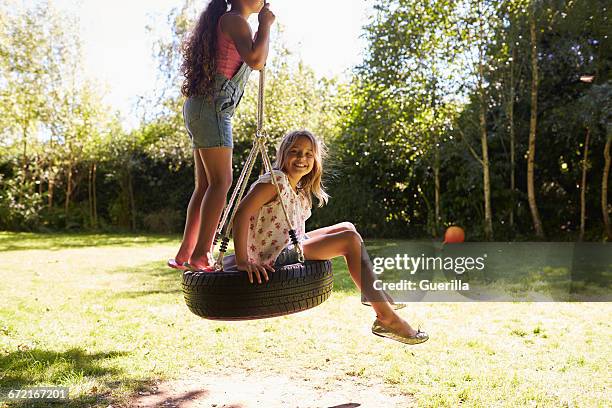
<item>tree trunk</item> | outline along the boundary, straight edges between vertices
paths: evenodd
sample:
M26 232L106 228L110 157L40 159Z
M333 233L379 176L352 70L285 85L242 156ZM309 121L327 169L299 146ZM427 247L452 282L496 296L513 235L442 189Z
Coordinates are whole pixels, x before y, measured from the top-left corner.
M128 195L130 210L130 215L131 229L133 232L136 228L136 212L134 196L131 170L128 168L127 174L128 180Z
M43 195L44 174L44 160L42 159L37 155L36 164L38 174L38 178L39 182L38 187L40 197L44 196Z
M437 81L438 75L435 69L431 73L431 81L432 85L431 94L431 106L433 113L433 120L434 124L433 128L434 132L434 162L433 166L434 176L434 210L433 237L437 238L440 231L441 214L440 181L440 148L439 135L437 123L438 116L437 113Z
M97 217L96 182L96 163L92 162L89 169L88 184L88 195L90 218L90 225L93 229L97 229Z
M480 119L482 154L483 180L484 201L485 211L485 236L487 240L491 240L493 237L492 214L490 192L490 170L488 154L488 143L487 138L485 105L483 105L484 101L482 101L479 115Z
M95 161L92 166L92 185L93 189L92 193L93 203L93 225L94 229L97 229L98 224L97 219L97 205L96 184L96 179L97 167Z
M482 158L481 163L483 170L484 230L485 238L490 241L493 237L492 212L490 194L490 170L488 152L487 127L486 118L487 110L485 93L483 81L484 81L484 62L485 54L483 44L485 40L484 26L484 22L479 3L478 5L479 21L479 31L477 40L478 44L478 77L477 88L479 100L479 124L481 136L481 140Z
M70 157L69 159L67 173L66 198L65 196L65 214L67 217L72 191L72 161Z
M437 239L440 228L441 215L440 192L440 163L439 138L436 132L435 141L435 147L434 170L434 177L435 199L435 217L434 226L435 230L433 237Z
M607 197L608 191L608 184L611 162L611 155L610 150L612 142L612 135L609 135L606 143L604 149L604 154L605 162L603 174L602 178L601 199L602 212L606 236L608 241L612 241L612 230L610 224L608 209L608 201Z
M433 237L435 233L434 228L435 222L432 222L432 210L431 205L425 193L423 188L419 185L417 185L417 191L420 193L427 208L427 221L426 230L431 233ZM433 228L430 231L429 228Z
M23 150L22 155L23 153L22 161L23 159L23 163L22 163L24 175L23 176L23 182L24 184L26 180L27 170L27 123L24 122L22 125Z
M538 82L537 39L535 21L535 10L532 8L530 16L531 60L532 73L531 94L531 109L528 156L527 184L528 199L532 217L534 229L537 237L543 239L544 233L539 213L536 202L534 182L534 174L536 146L537 107L538 91Z
M93 229L93 204L92 183L92 179L93 175L92 173L93 165L92 163L89 167L88 176L88 203L89 209L90 225Z
M578 240L583 242L585 230L586 208L586 188L588 165L588 153L590 138L590 129L587 129L585 140L584 152L582 164L581 194L581 204L580 227L580 232Z
M53 205L54 183L55 179L54 164L54 159L52 154L50 154L49 172L48 189L48 208L51 209ZM54 150L53 145L53 132L50 136L49 142L50 150L52 151Z
M479 121L481 137L482 161L483 174L484 212L484 228L485 238L490 241L493 237L492 212L491 204L490 177L490 169L488 153L488 145L486 116L487 112L485 92L483 83L484 79L484 52L482 48L482 44L484 35L481 21L481 29L479 43L478 82L478 92L480 105L479 114Z
M48 193L48 207L50 210L53 206L54 191L55 177L55 173L52 165L51 168L49 172Z
M512 229L514 226L514 209L516 205L516 200L515 169L516 165L515 160L515 137L514 114L515 88L514 68L514 64L516 56L516 48L513 47L512 52L512 56L510 72L510 100L508 106L509 129L510 137L510 157L511 171L510 175L511 201L510 218L509 222Z

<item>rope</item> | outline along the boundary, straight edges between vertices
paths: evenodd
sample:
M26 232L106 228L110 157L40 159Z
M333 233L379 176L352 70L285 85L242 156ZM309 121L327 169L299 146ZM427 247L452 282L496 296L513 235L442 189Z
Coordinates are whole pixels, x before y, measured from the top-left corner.
M234 218L237 211L245 190L248 183L249 178L255 163L255 160L251 160L248 166L243 168L243 174L246 174L246 176L241 184L236 186L234 193L239 190L239 193L237 198L236 203L233 207L230 219L225 226L225 230L223 234L223 240L222 245L220 249L219 255L215 263L215 269L222 269L224 255L227 249L227 243L229 240L229 235L231 232L232 227ZM251 152L256 152L258 148L254 147Z
M238 191L236 187L232 193L229 203L226 206L224 210L222 218L217 229L217 236L221 235L224 225L225 225L230 212L231 207L236 199ZM241 186L245 179L248 180L250 174L247 176L245 171L251 164L256 156L255 141L253 147L248 156L238 180L237 186Z
M257 108L257 136L261 137L263 133L264 117L265 100L264 96L265 96L264 92L265 82L265 67L260 71L259 80L258 105Z

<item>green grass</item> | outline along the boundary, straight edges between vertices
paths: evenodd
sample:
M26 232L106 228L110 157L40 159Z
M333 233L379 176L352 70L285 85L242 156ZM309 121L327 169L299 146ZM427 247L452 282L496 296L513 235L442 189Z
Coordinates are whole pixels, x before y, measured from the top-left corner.
M49 251L58 251L70 248L98 247L117 246L130 246L135 247L154 244L173 244L177 241L174 237L150 235L145 236L112 234L93 234L89 233L53 234L15 233L0 231L0 252L42 249Z
M609 303L415 303L400 312L413 324L419 325L431 335L429 342L413 347L374 337L369 331L374 315L371 308L363 307L342 260L334 260L335 289L331 298L319 307L297 314L274 319L228 323L203 320L191 314L183 303L179 274L165 267L164 262L178 247L177 237L114 235L52 235L0 233L0 387L19 387L39 385L62 385L71 387L71 407L102 407L125 404L130 396L157 380L191 377L195 372L212 373L248 372L253 375L272 374L323 378L322 386L332 389L337 382L382 383L390 390L414 397L418 406L467 407L516 406L560 407L612 406L609 375L612 307Z

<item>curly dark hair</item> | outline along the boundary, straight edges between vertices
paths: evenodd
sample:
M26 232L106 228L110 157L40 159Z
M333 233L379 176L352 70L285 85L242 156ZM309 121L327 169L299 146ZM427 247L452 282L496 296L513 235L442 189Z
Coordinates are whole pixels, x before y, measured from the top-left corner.
M182 49L183 61L181 65L181 72L185 78L181 88L181 92L185 97L198 96L211 96L213 87L216 69L216 57L217 27L220 17L227 12L228 5L232 0L211 0L208 6L201 14L198 19L197 23L186 40L182 45Z

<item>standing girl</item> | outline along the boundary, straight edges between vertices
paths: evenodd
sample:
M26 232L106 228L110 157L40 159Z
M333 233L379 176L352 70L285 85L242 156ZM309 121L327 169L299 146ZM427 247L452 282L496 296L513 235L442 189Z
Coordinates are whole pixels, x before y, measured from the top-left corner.
M213 270L212 247L215 231L220 219L232 181L232 154L233 144L231 119L241 99L251 70L261 70L265 65L269 49L270 28L276 18L264 0L211 0L208 6L201 14L191 34L183 45L184 60L180 68L185 78L181 91L186 98L183 108L184 121L193 146L195 177L195 188L188 206L183 241L174 259L168 260L168 265L178 269ZM253 13L258 13L259 28L254 40L247 18Z
M275 267L298 262L298 251L290 242L286 222L280 201L282 199L291 223L301 241L305 260L324 260L344 255L351 276L357 287L361 289L378 315L371 329L374 334L409 344L419 344L429 339L426 333L415 330L395 312L385 293L373 291L372 286L375 279L369 258L361 237L352 224L347 222L315 230L305 234L305 221L311 215L312 195L317 198L321 207L328 199L321 182L322 172L322 147L316 138L307 130L288 133L283 139L278 150L273 175L268 173L260 177L240 204L234 219L234 239L237 268L247 272L250 282L255 277L259 284L264 279L268 280L268 272L273 272ZM276 177L282 197L278 197L276 189L272 183L272 176Z

